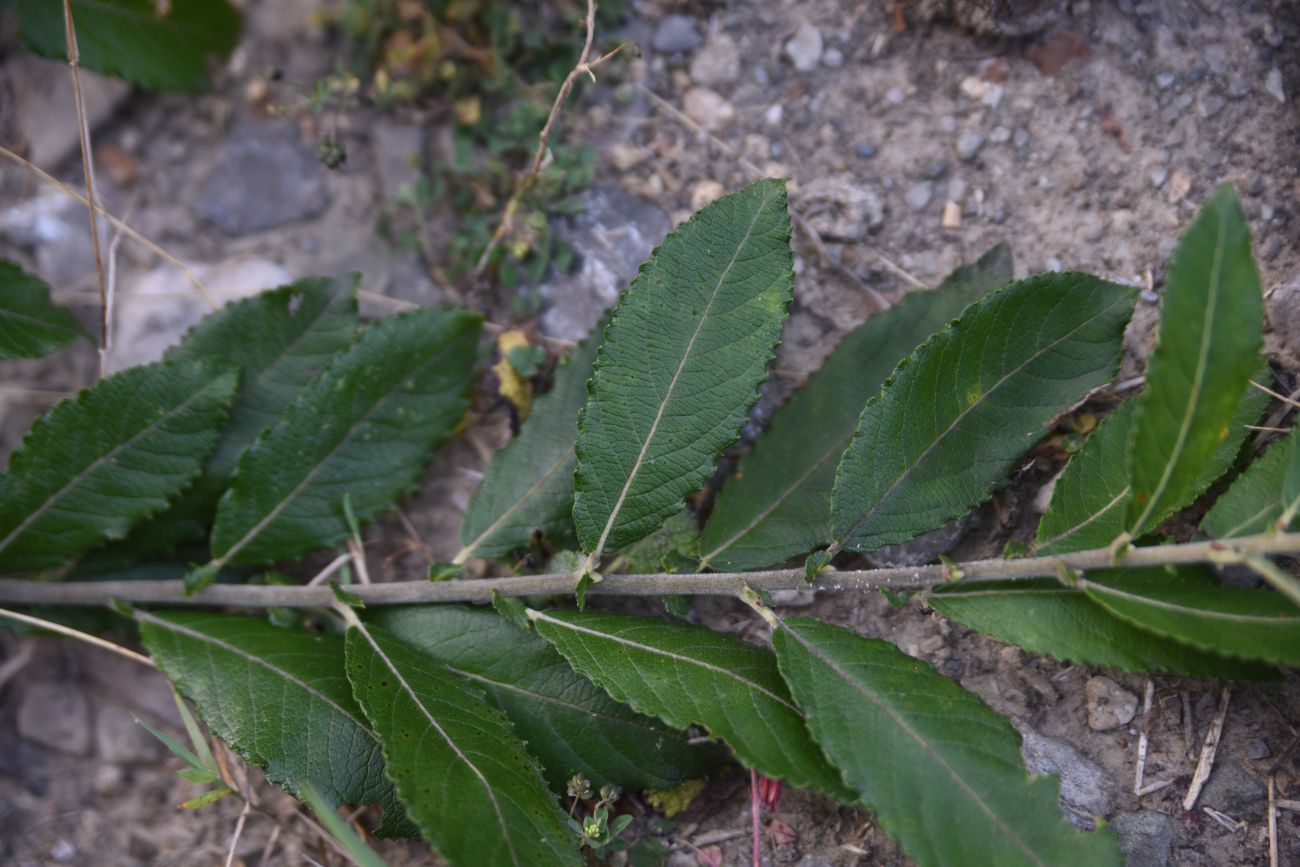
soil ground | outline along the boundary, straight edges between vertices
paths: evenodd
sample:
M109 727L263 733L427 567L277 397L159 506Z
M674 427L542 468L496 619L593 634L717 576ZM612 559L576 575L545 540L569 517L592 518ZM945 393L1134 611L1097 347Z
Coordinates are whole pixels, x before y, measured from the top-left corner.
M1271 308L1274 371L1283 392L1300 385L1300 173L1300 12L1290 0L1029 3L1025 14L1002 24L936 3L901 4L909 26L900 33L887 3L822 0L755 3L634 1L621 35L643 44L643 55L610 71L569 108L563 135L595 143L603 156L589 216L565 230L586 261L576 274L540 286L542 328L561 338L577 338L672 222L759 172L790 177L793 207L822 235L819 245L797 235L797 293L772 380L754 417L758 426L844 334L915 283L929 285L999 241L1011 243L1018 275L1076 267L1144 286L1120 379L1138 375L1150 344L1164 264L1179 231L1218 183L1234 182L1244 203ZM333 69L342 47L315 24L316 0L246 5L246 36L209 95L193 99L96 86L100 190L112 210L233 295L309 274L361 270L366 290L418 303L465 300L506 322L520 297L495 287L463 294L435 279L417 251L387 242L375 229L416 168L446 147L447 107L382 114L363 109L339 121L349 160L329 173L311 155L312 119L273 119L261 85L264 70L276 65L287 83L303 86ZM1146 677L1061 664L988 641L913 602L899 610L878 596L791 596L783 604L897 642L904 651L930 661L1012 719L1066 779L1066 801L1110 820L1135 865L1266 865L1264 783L1272 774L1281 797L1300 798L1300 681L1233 688L1214 777L1195 810L1180 808L1200 743L1225 694L1219 685L1156 675L1152 713L1104 731L1089 726L1087 684L1098 674L1114 680L1117 702L1144 695ZM240 809L232 800L189 812L175 807L199 791L173 776L177 765L132 723L131 713L176 731L178 719L158 676L57 641L0 634L0 859L11 864L179 865L221 863ZM83 211L18 167L0 164L0 253L36 270L93 322L94 272ZM17 145L75 187L81 181L65 71L0 45L0 143ZM910 863L865 815L789 790L765 823L764 864L829 865ZM204 311L175 270L126 242L117 254L120 366L142 360ZM484 399L471 431L441 451L423 491L403 508L435 560L450 559L462 510L488 454L510 433L504 409ZM748 778L734 771L720 775L675 823L673 864L750 864ZM944 542L955 559L995 555L1007 540L1033 532L1035 495L1060 464L1044 451ZM235 861L249 866L340 862L279 792L253 775L260 809L249 817ZM95 353L81 346L42 362L5 363L5 386L68 392L94 381ZM386 521L373 532L376 573L407 576L423 571L427 555L406 550L401 526ZM7 456L47 399L33 391L0 397L0 451ZM728 601L699 600L700 621L761 639L753 620ZM1142 798L1132 794L1138 726L1151 736L1146 779L1174 782ZM1282 812L1279 863L1300 864L1300 814ZM393 864L431 863L413 843L383 849ZM270 175L247 177L251 158Z

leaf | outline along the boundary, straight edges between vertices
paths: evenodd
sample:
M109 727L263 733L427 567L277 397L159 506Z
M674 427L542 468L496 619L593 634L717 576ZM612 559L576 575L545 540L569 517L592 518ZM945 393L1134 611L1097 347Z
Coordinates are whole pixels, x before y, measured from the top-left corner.
M1293 432L1272 445L1265 454L1251 463L1217 500L1202 521L1201 528L1214 538L1221 539L1236 538L1266 532L1273 528L1285 509L1284 488L1292 479L1292 471L1297 453L1295 445L1297 435Z
M705 484L722 449L736 440L774 354L793 287L790 226L784 182L766 179L708 205L666 238L623 295L598 353L587 402L580 413L576 452L574 519L581 544L593 565L603 551L620 549L652 532L681 509L684 498Z
M353 625L347 632L347 671L357 698L383 742L388 774L409 813L427 840L453 865L582 865L575 842L566 827L565 818L544 783L535 760L528 755L503 714L485 702L480 692L381 628Z
M973 265L956 269L937 290L909 293L894 307L867 320L842 340L817 373L776 412L769 426L720 492L701 539L702 565L730 571L770 566L830 542L829 506L838 460L850 441L863 406L903 358L975 300L1012 279L1011 253L1007 245L998 245Z
M162 5L150 0L70 0L81 68L113 75L154 90L197 92L208 88L207 64L210 56L226 57L234 48L241 28L238 14L226 0L172 0ZM63 3L46 0L17 0L21 37L28 48L49 58L67 60L67 47Z
M102 380L72 398L61 401L35 423L11 458L8 474L0 477L0 572L27 571L62 565L73 557L109 539L121 538L132 526L155 513L197 476L217 437L237 382L236 371L191 363L159 363L132 368Z
M41 357L67 345L79 337L90 339L75 318L67 309L51 303L49 286L38 278L26 272L11 261L0 260L0 359Z
M315 635L277 627L257 618L189 611L149 613L136 610L142 641L160 668L194 704L207 726L245 759L265 769L268 778L296 796L311 785L332 808L344 804L379 804L383 809L382 836L412 836L414 832L385 773L380 743L354 699L345 671L343 638L332 634Z
M505 713L543 765L551 790L563 793L567 779L578 772L597 785L614 784L626 790L670 788L687 779L705 776L718 762L717 750L689 745L685 736L612 700L606 693L572 670L548 642L487 611L456 606L437 605L383 609L369 619L481 689L489 703Z
M1187 493L1230 431L1224 421L1233 416L1252 375L1258 370L1263 308L1258 276L1251 253L1249 232L1231 186L1224 185L1211 198L1179 241L1170 265L1163 298L1158 341L1148 365L1146 390L1137 398L1130 466L1133 494L1125 518L1130 535L1137 536L1151 528L1188 499Z
M586 400L587 388L599 343L600 330L582 342L558 369L552 390L536 400L533 410L517 438L492 457L479 489L471 499L459 532L462 549L453 562L463 563L471 557L496 558L528 546L535 530L554 540L573 536L573 471L576 460L573 449L577 433L577 414Z
M1147 630L1197 648L1233 657L1300 667L1300 609L1275 592L1222 586L1201 586L1185 582L1138 580L1124 570L1104 570L1079 580L1079 585L1094 600L1116 615Z
M921 865L991 864L1004 865L1121 865L1119 847L1110 832L1080 833L1065 822L1058 805L1058 781L1051 778L1028 779L1017 735L1007 721L926 663L910 658L886 641L865 639L850 630L799 617L787 619L772 635L780 670L807 716L808 726L829 757L875 813L881 825Z
M1103 422L1067 466L1055 485L1050 506L1039 525L1034 552L1045 555L1104 547L1115 541L1127 529L1126 514L1130 492L1128 462L1135 402L1131 401L1122 405ZM1231 467L1250 431L1247 425L1257 422L1268 402L1268 394L1252 389L1243 397L1229 426L1229 432L1181 499L1174 501L1174 511L1188 506ZM1266 367L1259 375L1267 375Z
M240 459L231 487L220 501L211 543L216 565L254 563L297 556L344 540L350 531L341 505L348 494L357 519L371 520L419 483L433 449L447 438L466 410L480 317L458 310L425 308L391 317L369 327L352 349L337 358L289 407L281 421L258 437Z
M1081 664L1139 672L1164 671L1210 680L1236 680L1267 679L1269 672L1230 659L1184 647L1139 628L1091 600L1081 589L1066 586L1053 578L1011 581L955 583L933 592L926 601L944 616L1003 642L1013 644L1031 652Z
M811 788L850 804L855 800L807 733L802 716L780 676L772 653L700 627L613 614L553 610L544 612L529 611L535 628L578 672L600 686L616 700L681 730L699 724L730 746L744 765L802 788Z
M840 546L854 550L870 550L911 539L965 513L1003 483L1017 460L1042 434L1050 419L1111 378L1122 353L1121 337L1134 303L1134 290L1079 273L1055 273L1013 283L977 302L900 364L879 395L867 404L853 438L839 465L832 500L832 535Z
M301 794L303 799L315 813L328 832L345 850L352 861L360 867L387 867L386 862L362 840L361 836L338 814L337 809L324 800L310 785L304 785Z
M223 433L206 467L202 483L214 502L229 483L239 457L261 432L275 424L307 384L324 369L335 355L347 349L357 336L356 290L361 276L353 274L343 278L306 278L227 305L204 319L164 356L173 361L208 360L242 368L241 382Z

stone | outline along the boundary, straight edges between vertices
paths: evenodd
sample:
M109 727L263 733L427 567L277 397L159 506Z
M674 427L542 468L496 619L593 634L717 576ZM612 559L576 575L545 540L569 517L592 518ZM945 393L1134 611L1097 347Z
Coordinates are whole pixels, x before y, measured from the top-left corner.
M20 736L30 741L57 751L82 757L88 753L91 737L90 707L85 697L75 684L36 681L28 684L23 692L17 712L17 726Z
M961 209L959 204L950 200L945 203L941 219L941 226L946 229L956 229L961 227Z
M928 205L932 198L934 189L933 181L926 180L915 184L908 189L904 195L904 201L909 208L914 211L921 211Z
M1198 108L1201 115L1207 119L1211 118L1218 114L1226 105L1226 101L1221 97L1213 93L1205 93L1198 97Z
M821 59L821 63L828 68L838 68L842 66L844 62L844 56L842 51L837 48L831 47L827 47L824 52Z
M1280 103L1286 103L1286 97L1282 73L1279 68L1273 67L1267 74L1265 78L1264 87L1265 91Z
M969 518L961 518L950 522L939 529L924 534L906 542L886 546L863 554L871 568L909 567L938 562L940 556L948 553L962 537L969 523Z
M1137 697L1123 688L1110 678L1103 676L1096 676L1089 679L1085 686L1085 696L1088 724L1093 730L1104 731L1125 725L1133 719L1138 705Z
M816 179L800 187L796 195L803 208L809 224L823 239L835 241L856 241L883 225L884 215L883 206L879 198L871 189L860 184L849 174L840 174Z
M796 69L802 72L809 72L817 69L823 53L823 40L820 30L809 21L801 22L794 35L785 43L784 52Z
M1001 144L1009 141L1012 135L1011 130L1005 126L998 126L992 130L989 137L989 141L995 144Z
M548 336L575 341L584 338L635 275L640 265L670 229L669 217L656 204L614 187L594 186L582 194L584 208L576 216L555 226L556 235L573 250L578 264L572 273L552 276L538 288L546 307L541 319L541 328Z
M692 211L697 211L718 198L724 193L725 189L721 183L711 179L705 179L696 183L692 190L690 202Z
M1245 749L1247 757L1253 760L1258 761L1269 758L1272 754L1268 744L1262 739L1257 738L1249 741L1245 744Z
M293 125L275 122L252 124L235 133L220 145L214 164L196 186L193 208L197 215L226 234L234 236L251 234L319 215L329 204L330 198L323 174L327 171L302 143Z
M667 54L690 51L700 46L703 42L693 18L677 14L665 16L659 23L652 38L652 46L656 51Z
M872 159L878 152L878 148L870 144L860 144L855 149L855 155L862 159Z
M1168 815L1153 811L1121 812L1110 821L1110 826L1116 833L1128 867L1167 867L1170 862L1170 850L1176 828L1173 819Z
M1174 74L1168 73L1160 73L1155 78L1155 82L1158 89L1162 91L1167 90L1176 82L1177 78Z
M960 157L963 161L971 161L978 155L984 144L985 140L983 136L973 131L967 131L960 136L957 143L957 150Z
M155 762L164 756L161 743L136 721L130 712L112 705L104 705L99 708L96 715L95 734L96 747L100 758L108 762L123 764Z
M18 139L26 144L26 156L34 164L48 171L55 171L62 162L80 154L79 130L74 92L66 63L41 58L27 52L13 51L0 70L0 93L11 95L0 108L0 131L11 123ZM95 74L82 68L80 75L88 126L92 133L116 112L131 94L131 86L124 81Z
M1068 819L1078 827L1090 831L1096 826L1095 818L1111 814L1114 799L1111 784L1104 770L1071 745L1044 735L1013 718L1012 723L1022 736L1021 752L1030 770L1036 774L1058 774L1061 780L1060 801Z
M18 245L33 248L35 255L37 273L54 287L74 284L88 277L93 280L95 272L94 258L85 206L60 191L49 189L0 211L0 236Z
M420 125L378 121L371 132L371 143L382 197L389 202L410 191L420 181L424 147L426 139L426 132Z
M1267 792L1265 783L1239 762L1219 760L1215 766L1201 794L1198 804L1215 808L1235 818L1243 818L1243 814L1266 798Z
M711 41L695 54L690 67L690 78L697 84L713 87L727 85L736 81L739 76L741 67L739 51L734 41L726 36L719 36Z
M725 98L712 89L701 87L693 87L683 96L683 109L688 116L706 130L716 131L726 127L735 118L735 109Z

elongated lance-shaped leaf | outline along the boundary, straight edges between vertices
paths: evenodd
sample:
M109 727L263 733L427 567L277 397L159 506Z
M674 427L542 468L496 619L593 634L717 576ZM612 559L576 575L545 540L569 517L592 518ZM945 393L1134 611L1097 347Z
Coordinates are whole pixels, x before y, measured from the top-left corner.
M1132 437L1135 402L1129 401L1121 406L1103 422L1067 466L1055 486L1050 506L1039 525L1034 551L1039 554L1056 554L1108 546L1125 531L1130 488L1128 452ZM1247 426L1257 422L1268 403L1268 394L1252 389L1242 399L1228 428L1228 433L1180 501L1172 501L1174 510L1188 506L1231 467L1251 429ZM1268 377L1266 366L1258 372L1258 377Z
M1172 258L1164 290L1158 341L1148 365L1146 388L1137 399L1130 466L1133 495L1126 515L1129 533L1136 536L1151 528L1186 500L1186 494L1229 431L1228 423L1259 364L1263 305L1247 227L1231 186L1223 186L1210 199L1180 240Z
M308 386L276 425L261 435L240 459L231 487L220 501L212 541L215 564L260 562L296 556L346 539L349 529L342 505L347 494L356 519L365 521L388 509L417 483L435 447L446 439L465 412L480 318L461 310L427 308L393 316L369 327L353 347Z
M1019 738L1007 721L926 663L908 657L887 641L865 639L852 631L799 616L777 627L772 638L782 673L805 714L813 735L882 825L920 865L976 864L1098 867L1122 864L1117 842L1109 832L1080 833L1065 821L1058 805L1058 781L1052 777L1029 780L1019 749Z
M1094 571L1078 581L1079 585L1094 600L1116 615L1149 631L1200 649L1233 657L1300 667L1300 609L1277 592L1221 586L1200 586L1189 582L1136 580L1124 570Z
M687 779L705 777L721 758L717 750L688 743L685 735L612 700L605 692L575 672L545 639L519 629L490 610L440 605L380 610L369 619L482 690L488 702L506 714L542 764L553 792L564 793L566 781L578 772L598 786L611 783L629 791L672 788Z
M701 539L701 567L735 570L768 566L830 542L830 499L838 460L852 437L863 404L875 394L899 361L974 301L1013 278L1011 254L1007 245L998 245L973 265L958 268L933 292L912 292L895 306L869 319L840 342L821 368L773 417L770 425L718 496Z
M226 56L236 46L240 25L237 11L225 0L172 0L164 5L148 0L70 0L76 34L80 66L119 77L155 90L200 91L208 87L207 61L210 55ZM17 0L21 37L28 48L50 58L67 59L63 4L44 0Z
M333 807L345 804L379 804L382 808L381 836L415 836L385 772L380 742L353 697L345 669L343 637L331 634L315 635L274 626L262 619L204 612L136 612L142 640L157 664L191 702L210 729L248 761L265 769L268 778L296 796L309 784Z
M832 531L838 546L855 550L869 550L909 540L965 513L1003 483L1015 462L1043 434L1046 423L1112 376L1122 353L1121 334L1134 306L1135 290L1079 273L1044 274L1005 287L977 302L900 364L880 394L866 405L853 438L840 463L832 499Z
M48 354L70 343L80 337L89 339L74 316L67 310L51 302L49 286L11 262L0 259L0 359L24 357L33 358Z
M553 538L573 537L573 472L576 461L574 446L577 435L577 416L587 398L587 386L603 330L599 327L558 367L552 391L537 400L518 437L492 458L479 489L471 500L459 533L463 547L453 562L462 563L471 557L498 558L527 546L535 530Z
M1201 522L1201 528L1214 538L1231 539L1266 532L1273 528L1289 504L1295 502L1295 497L1300 491L1295 491L1288 498L1286 488L1293 477L1292 472L1297 456L1295 446L1297 434L1293 432L1270 446L1262 456L1253 461L1216 501Z
M356 696L383 743L388 775L423 837L454 865L529 867L583 864L575 841L566 827L565 818L545 784L535 759L528 754L503 713L489 705L477 689L380 627L365 626L354 620L347 634L347 670Z
M929 595L927 602L943 615L973 629L1029 651L1076 663L1138 672L1164 671L1211 680L1248 680L1269 678L1269 670L1184 646L1133 625L1090 599L1084 591L1051 579L986 582L956 582Z
M727 743L742 763L800 788L811 788L849 804L856 800L809 736L802 717L779 674L773 653L700 627L613 614L556 610L528 612L538 633L554 645L574 669L638 712L656 717L679 730L698 724Z
M765 179L705 207L666 238L620 300L596 360L588 398L579 418L574 516L579 541L593 564L605 550L617 550L645 536L681 509L685 497L704 485L721 451L737 438L774 354L793 287L790 227L784 182Z
M60 565L107 540L121 538L132 526L154 514L197 476L216 441L237 383L237 371L193 363L158 363L125 370L58 404L37 421L11 459L8 473L0 478L0 572L33 570Z

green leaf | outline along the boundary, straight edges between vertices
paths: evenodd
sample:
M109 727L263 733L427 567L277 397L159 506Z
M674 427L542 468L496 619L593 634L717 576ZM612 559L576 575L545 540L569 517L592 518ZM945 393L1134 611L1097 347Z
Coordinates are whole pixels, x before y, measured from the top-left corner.
M426 308L387 318L369 327L355 345L309 385L276 425L259 436L240 459L232 484L220 503L211 542L216 564L257 563L300 555L345 539L350 531L341 506L346 493L359 520L370 520L414 488L422 476L433 449L449 436L466 409L480 318L460 310Z
M261 619L193 611L148 613L136 611L142 640L159 667L195 705L199 715L212 731L248 761L265 769L268 778L296 796L309 784L334 808L342 804L379 804L383 809L382 836L409 836L414 833L385 774L379 740L353 698L345 672L343 638L330 634L315 635L276 627Z
M1258 276L1251 253L1249 233L1232 188L1226 184L1213 195L1181 238L1170 265L1164 292L1158 342L1148 365L1146 390L1137 398L1130 468L1133 494L1126 515L1127 530L1135 537L1155 526L1188 498L1202 471L1230 431L1225 421L1234 415L1251 376L1258 370L1263 308Z
M932 607L950 619L1002 641L1036 653L1081 664L1135 671L1164 671L1211 680L1267 679L1269 671L1170 642L1121 619L1090 599L1081 589L1066 586L1053 578L1011 581L956 583L933 592L927 600Z
M1273 528L1291 499L1284 502L1284 489L1293 479L1292 469L1299 453L1295 448L1297 434L1293 432L1272 445L1264 455L1252 462L1218 499L1203 519L1200 527L1216 539L1236 538L1266 532Z
M242 378L225 427L200 481L213 504L229 483L239 457L261 432L276 423L303 388L328 365L334 355L347 349L355 339L357 326L356 291L360 277L354 274L344 278L308 278L229 304L204 319L164 356L173 361L211 360L232 367L242 367Z
M382 740L388 775L411 816L429 842L453 865L576 865L583 864L565 821L536 764L502 713L489 705L479 691L383 629L353 624L347 634L347 671L357 698Z
M0 478L0 573L55 567L107 540L123 537L130 528L159 510L198 475L217 438L237 381L237 371L190 363L159 363L125 370L56 405L35 423L11 459L8 473Z
M651 533L682 508L684 498L705 484L721 451L736 440L774 354L794 284L785 183L766 179L706 206L666 238L621 298L598 354L587 401L579 417L574 518L581 546L594 563L602 552L617 550Z
M439 605L382 609L369 619L481 689L490 703L504 712L541 762L553 791L563 792L567 780L578 772L598 786L611 783L627 790L668 789L688 779L705 777L719 759L716 749L689 745L685 736L612 700L606 693L575 672L546 641L485 610Z
M577 415L587 398L587 388L599 343L600 329L581 343L558 368L552 390L537 400L518 437L493 456L478 490L471 499L460 530L461 551L454 560L461 564L472 557L496 558L528 546L536 530L553 539L572 539L573 470L575 465L574 445L577 435Z
M237 42L240 26L238 12L224 0L172 0L162 5L150 0L70 0L81 67L115 76L150 89L193 92L204 90L209 86L207 67L209 56L228 56ZM28 48L50 58L67 60L67 46L63 3L46 0L17 0L21 37Z
M802 788L811 788L850 804L856 801L807 733L802 716L782 680L771 652L697 626L612 614L555 610L529 613L537 633L553 644L575 670L607 691L616 700L681 730L698 724L729 745L744 765Z
M0 259L0 359L39 357L50 353L70 343L79 337L89 339L74 316L66 309L51 303L49 286L38 278L24 271L12 262Z
M975 300L1013 279L1011 252L1005 244L990 249L976 264L956 269L937 290L909 293L894 307L867 320L842 340L818 372L775 413L769 427L720 492L701 539L702 565L727 570L753 569L778 563L830 542L829 506L838 460L852 438L862 408L903 358Z
M1300 610L1277 592L1221 586L1204 586L1189 582L1140 580L1124 570L1108 570L1092 573L1079 581L1079 586L1094 600L1116 615L1144 629L1200 649L1238 658L1300 667Z
M1005 287L977 302L900 364L879 395L868 403L838 469L832 501L832 535L843 548L869 550L909 540L965 513L1003 483L1017 460L1042 436L1046 423L1112 376L1122 353L1121 335L1133 308L1135 290L1079 273L1044 274Z
M1039 524L1034 553L1048 555L1108 546L1126 530L1126 512L1130 493L1128 462L1135 402L1131 401L1122 405L1102 423L1068 465L1056 483L1049 509ZM1228 428L1229 432L1181 499L1172 501L1174 511L1188 506L1231 467L1251 430L1246 426L1257 422L1268 403L1268 395L1252 388L1242 399ZM1256 374L1267 377L1266 365Z
M1121 865L1119 847L1110 832L1081 833L1066 823L1058 805L1058 781L1051 778L1028 779L1017 735L1006 720L922 661L912 659L886 641L865 639L850 630L801 617L789 619L775 630L773 640L781 672L806 716L811 732L881 824L920 865L994 864L999 865Z

